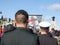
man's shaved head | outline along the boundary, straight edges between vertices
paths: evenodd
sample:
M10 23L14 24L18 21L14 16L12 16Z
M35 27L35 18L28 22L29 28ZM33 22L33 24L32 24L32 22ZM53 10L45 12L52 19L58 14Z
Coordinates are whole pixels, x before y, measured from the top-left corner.
M17 11L15 15L15 20L16 18L17 23L27 23L28 19L28 13L27 12L23 10L18 10L20 11Z

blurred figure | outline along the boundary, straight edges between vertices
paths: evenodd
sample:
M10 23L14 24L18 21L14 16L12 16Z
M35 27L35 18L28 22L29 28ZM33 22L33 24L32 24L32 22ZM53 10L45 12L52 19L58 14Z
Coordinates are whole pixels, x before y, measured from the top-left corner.
M1 45L38 45L37 37L38 36L34 34L30 32L31 31L27 28L28 22L28 13L24 10L18 10L15 15L16 28L17 29L10 30L5 32L3 36L2 37ZM10 28L9 26L8 30Z
M1 42L1 32L2 34L1 29L1 25L0 28L0 44Z
M9 30L9 32L16 29L16 27L15 27L11 24L9 24L6 26L5 27L4 33L8 32Z
M40 29L39 33L40 31L39 38L40 45L58 45L58 43L57 39L53 38L51 34L50 32L49 34L49 30L50 24L49 22L41 22L39 23Z

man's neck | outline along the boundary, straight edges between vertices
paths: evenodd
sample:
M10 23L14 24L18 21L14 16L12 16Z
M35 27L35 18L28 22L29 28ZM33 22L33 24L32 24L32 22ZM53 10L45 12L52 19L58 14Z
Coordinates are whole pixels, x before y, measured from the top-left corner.
M48 34L45 32L41 32L41 34Z
M16 24L16 27L22 27L27 28L26 24Z

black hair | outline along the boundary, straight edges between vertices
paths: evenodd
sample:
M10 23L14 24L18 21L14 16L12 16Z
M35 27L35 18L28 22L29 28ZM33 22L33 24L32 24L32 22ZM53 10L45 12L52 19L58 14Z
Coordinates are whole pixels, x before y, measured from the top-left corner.
M18 10L15 15L15 19L16 17L16 16L21 14L24 15L28 20L28 13L24 10Z
M15 18L18 23L21 22L26 23L28 19L28 13L24 10L18 10L15 15ZM18 18L17 16L19 15L20 17ZM23 17L21 18L20 19L21 16Z
M46 31L49 31L49 27L39 27L42 29Z

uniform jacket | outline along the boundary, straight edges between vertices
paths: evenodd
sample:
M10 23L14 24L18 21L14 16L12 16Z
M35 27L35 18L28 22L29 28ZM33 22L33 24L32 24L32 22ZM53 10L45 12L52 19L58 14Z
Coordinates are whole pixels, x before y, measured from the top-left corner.
M26 28L19 27L14 30L9 31L5 32L3 36L2 35L1 45L38 45L37 39L37 35L32 33L31 32L30 30Z
M58 45L58 43L57 39L54 38L48 35L47 35L43 34L45 35L40 35L39 38L40 45Z

